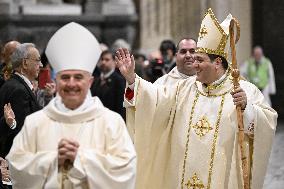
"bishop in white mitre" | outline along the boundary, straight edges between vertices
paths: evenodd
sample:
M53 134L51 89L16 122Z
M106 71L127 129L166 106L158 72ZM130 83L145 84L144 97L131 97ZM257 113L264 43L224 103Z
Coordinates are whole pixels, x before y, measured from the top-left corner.
M96 97L91 97L89 89L93 78L91 75L100 56L101 51L98 43L95 37L84 27L76 23L69 23L61 28L53 35L48 44L46 50L46 54L50 63L57 73L56 81L57 83L57 95L44 109L28 116L21 131L14 140L12 148L7 157L10 166L13 188L26 189L52 188L85 189L133 189L135 184L136 166L136 154L134 147L123 120L120 115L104 107L100 100ZM73 104L79 100L79 104L73 109Z
M171 86L156 86L134 75L134 60L127 50L120 49L117 53L116 60L120 70L128 82L129 87L126 91L125 105L127 109L127 125L136 149L138 161L136 189L243 189L243 173L241 165L241 156L238 141L238 125L236 109L236 105L240 105L243 110L244 125L246 136L251 138L253 142L251 146L253 150L250 161L250 189L257 189L262 188L277 122L277 113L270 107L257 87L247 81L241 80L240 85L236 92L233 92L233 86L228 59L228 51L229 25L233 15L229 15L220 25L210 8L206 13L201 24L194 64L197 76L182 80Z

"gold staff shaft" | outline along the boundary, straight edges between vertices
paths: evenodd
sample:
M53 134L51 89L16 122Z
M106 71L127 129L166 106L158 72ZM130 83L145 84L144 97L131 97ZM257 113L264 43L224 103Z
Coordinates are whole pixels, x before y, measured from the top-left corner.
M244 189L249 189L249 175L248 171L249 171L248 167L248 163L246 153L244 137L244 132L243 115L240 104L237 107L236 105L237 115L238 127L239 131L238 136L238 141L240 149L241 156L242 170L243 175ZM232 58L232 73L234 89L235 91L240 86L239 82L240 74L237 64L236 57L235 43L239 40L240 33L240 29L238 21L234 18L233 18L230 23L230 29L229 27L230 35L230 43ZM236 24L237 31L236 40L233 39L235 38L234 31L235 26Z

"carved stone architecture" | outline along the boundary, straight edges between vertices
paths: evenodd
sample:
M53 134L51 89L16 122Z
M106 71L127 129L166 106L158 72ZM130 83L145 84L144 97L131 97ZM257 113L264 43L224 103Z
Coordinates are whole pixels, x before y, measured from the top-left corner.
M153 50L158 48L160 43L163 39L172 39L177 42L184 37L192 37L197 39L201 20L206 10L211 7L219 20L221 21L226 18L227 15L230 11L241 23L241 39L237 47L238 52L237 56L239 61L242 62L250 55L251 47L251 20L250 1L244 0L233 0L229 1L217 0L181 0L177 1L171 0L142 0L140 3L140 40L141 48L146 52Z
M277 94L272 100L273 105L280 114L280 118L284 118L284 109L281 108L284 103L284 89L282 73L284 69L282 62L284 62L284 54L281 53L284 45L283 32L284 34L284 25L281 18L284 16L284 1L280 0L267 1L261 0L230 0L226 1L222 0L171 0L0 0L0 45L9 40L14 39L24 42L34 42L43 50L50 36L61 26L71 21L75 21L86 26L98 37L99 41L105 43L110 46L116 39L121 38L130 43L133 49L138 49L147 54L152 51L158 49L161 41L165 39L172 39L177 42L184 37L190 37L197 38L200 27L201 20L206 10L211 7L216 15L217 19L221 22L226 17L228 13L232 13L240 21L241 27L241 37L237 46L237 59L240 64L250 56L253 45L259 45L263 46L265 55L271 59L275 68L277 87Z
M87 27L97 37L99 41L111 46L114 41L119 38L125 39L127 41L132 45L135 39L136 29L136 25L138 18L136 14L134 5L131 0L121 0L117 1L109 0L0 0L0 11L2 15L0 17L0 44L13 39L22 42L31 42L35 43L42 53L48 41L55 31L66 23L74 21ZM116 12L107 12L107 11L116 9ZM4 13L1 9L6 10Z

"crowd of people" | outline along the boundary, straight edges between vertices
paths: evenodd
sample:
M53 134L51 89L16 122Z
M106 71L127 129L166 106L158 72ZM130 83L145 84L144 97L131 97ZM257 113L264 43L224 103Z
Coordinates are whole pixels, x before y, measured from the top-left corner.
M35 44L10 41L5 44L1 52L0 79L0 136L1 188L90 188L145 189L195 188L197 185L215 189L229 188L234 189L241 188L244 181L242 177L245 173L238 168L243 160L239 151L237 137L239 133L236 107L240 108L243 116L244 132L248 140L253 140L254 153L249 161L252 167L251 189L262 188L266 167L277 122L277 114L271 107L269 96L275 94L276 90L272 63L264 56L261 46L255 46L251 57L243 65L240 72L247 80L240 80L240 86L234 88L231 78L232 67L226 47L230 40L221 41L230 37L229 26L233 16L229 15L220 25L216 19L210 8L205 15L201 25L207 32L199 33L198 39L187 37L175 43L171 40L162 41L158 50L146 55L130 51L130 45L120 38L110 47L98 43L95 37L84 27L75 23L69 23L58 30L51 38L41 56ZM207 24L213 20L216 25Z

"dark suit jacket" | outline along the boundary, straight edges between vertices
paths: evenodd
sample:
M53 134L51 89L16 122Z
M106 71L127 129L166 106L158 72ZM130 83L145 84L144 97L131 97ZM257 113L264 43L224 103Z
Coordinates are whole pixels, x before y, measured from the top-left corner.
M4 63L0 63L0 89L1 87L4 83L5 82L4 77L2 72L3 66L4 68Z
M91 92L93 96L97 96L102 102L105 107L109 108L109 109L118 113L125 119L125 108L123 108L124 93L125 87L125 81L120 74L115 71L109 76L109 77L104 80L106 81L102 81L100 77L94 79L94 82L91 87Z
M18 134L22 127L25 119L28 115L40 109L40 107L33 92L32 91L22 78L17 75L12 74L11 78L4 83L0 90L0 156L5 157L8 153L12 145L14 137ZM17 127L13 130L7 125L4 116L4 105L10 102L15 115L15 118L17 123Z
M5 82L5 81L2 74L0 74L0 89L1 87Z
M2 181L2 174L0 169L0 189L4 189L4 187Z

